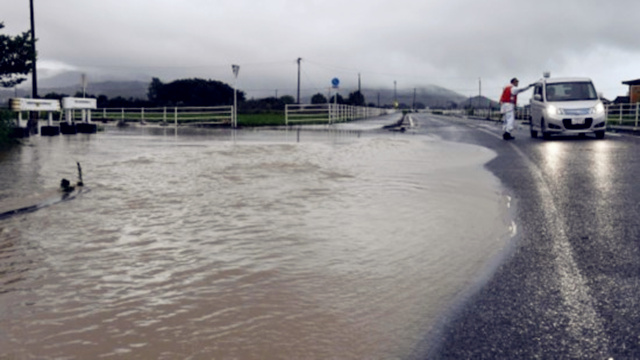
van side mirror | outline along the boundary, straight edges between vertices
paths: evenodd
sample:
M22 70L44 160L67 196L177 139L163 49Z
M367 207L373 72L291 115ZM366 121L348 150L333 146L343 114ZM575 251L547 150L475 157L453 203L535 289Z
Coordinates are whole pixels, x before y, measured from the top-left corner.
M603 93L602 92L598 92L597 95L599 99L602 99L603 97Z
M534 100L538 101L542 101L542 96L539 94L534 94Z

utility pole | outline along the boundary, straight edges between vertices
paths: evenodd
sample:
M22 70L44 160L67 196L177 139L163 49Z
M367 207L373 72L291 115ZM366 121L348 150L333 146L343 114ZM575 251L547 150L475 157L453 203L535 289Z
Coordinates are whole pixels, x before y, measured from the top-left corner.
M297 104L300 104L300 72L301 58L298 58L297 61L298 67L298 71L297 88Z
M30 0L30 11L31 33L31 44L33 52L32 67L32 98L38 98L37 83L36 60L36 47L35 42L36 44L35 30L34 11L33 0Z
M478 106L480 109L481 105L482 88L481 82L481 78L479 78L479 96L478 98L479 106Z
M87 82L86 74L84 73L81 74L81 78L83 93L83 98L87 97L86 96L86 92Z
M362 74L358 73L358 97L356 100L356 104L354 104L358 106L362 106L365 104L360 104L359 101L360 99L364 99L364 96L362 95L361 88L361 75Z
M33 53L32 66L32 98L37 100L38 96L37 82L36 61L36 51L35 42L36 44L35 30L34 11L33 0L30 0L30 11L31 33L31 44ZM38 134L38 112L30 112L29 119L27 123L27 129L30 134Z
M396 108L398 107L397 94L397 83L394 79L394 105L393 103L394 108Z
M416 106L416 88L414 88L413 101L412 109L415 110Z

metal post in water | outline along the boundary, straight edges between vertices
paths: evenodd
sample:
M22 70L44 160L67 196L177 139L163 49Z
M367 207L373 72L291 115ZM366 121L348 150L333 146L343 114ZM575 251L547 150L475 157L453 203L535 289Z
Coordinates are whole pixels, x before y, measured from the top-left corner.
M77 162L78 174L79 182L78 180L77 186L83 186L82 171L81 166L79 162Z

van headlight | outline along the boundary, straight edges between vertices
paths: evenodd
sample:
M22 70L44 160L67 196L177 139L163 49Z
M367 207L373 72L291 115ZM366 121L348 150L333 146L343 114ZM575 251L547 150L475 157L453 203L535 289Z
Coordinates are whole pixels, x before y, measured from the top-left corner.
M561 115L564 113L562 109L557 107L553 105L547 105L547 113L549 114L556 115Z
M549 104L548 106L547 104L547 113L553 115L563 115L565 114L565 110L562 108L557 107Z
M590 109L590 113L593 114L600 114L605 112L605 108L603 104L602 103L598 103L597 105Z

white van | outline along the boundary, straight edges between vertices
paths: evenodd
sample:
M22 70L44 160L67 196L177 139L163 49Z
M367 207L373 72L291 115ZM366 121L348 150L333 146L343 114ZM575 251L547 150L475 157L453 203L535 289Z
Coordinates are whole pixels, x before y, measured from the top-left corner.
M531 107L531 122L530 129L531 137L536 138L539 132L547 140L552 134L580 134L593 133L597 139L601 139L605 137L606 121L605 108L590 78L549 78L546 73L544 78L538 81L535 85L532 97L530 101Z

